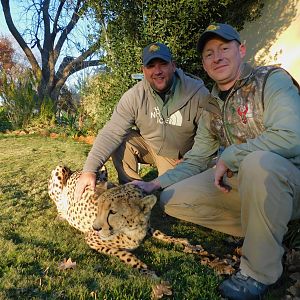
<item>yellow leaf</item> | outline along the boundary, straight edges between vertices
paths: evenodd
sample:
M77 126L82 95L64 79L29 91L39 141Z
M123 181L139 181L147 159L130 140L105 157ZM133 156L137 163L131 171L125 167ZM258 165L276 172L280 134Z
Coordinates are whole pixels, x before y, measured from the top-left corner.
M76 262L72 262L71 258L69 258L66 260L65 258L63 262L59 263L59 267L58 267L60 270L73 269L76 267Z

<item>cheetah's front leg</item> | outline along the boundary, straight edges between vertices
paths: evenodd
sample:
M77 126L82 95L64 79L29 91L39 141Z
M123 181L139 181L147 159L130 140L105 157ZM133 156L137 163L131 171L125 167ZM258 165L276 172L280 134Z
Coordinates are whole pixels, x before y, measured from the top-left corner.
M143 275L147 275L152 277L154 278L158 278L155 273L154 271L149 270L147 265L140 260L133 254L127 250L119 248L116 248L116 245L112 242L108 241L104 241L100 239L98 234L93 231L89 231L85 236L85 240L86 242L90 247L98 252L117 257L123 262L140 271Z

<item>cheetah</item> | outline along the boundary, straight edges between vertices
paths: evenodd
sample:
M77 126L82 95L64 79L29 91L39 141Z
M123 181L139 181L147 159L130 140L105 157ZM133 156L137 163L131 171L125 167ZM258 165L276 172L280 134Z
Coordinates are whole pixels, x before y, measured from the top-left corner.
M151 211L157 200L156 196L152 194L148 195L143 190L136 186L130 184L115 186L107 182L103 182L103 178L108 177L102 169L101 179L97 182L95 191L88 187L85 190L80 200L77 203L74 198L74 193L77 180L81 173L80 171L72 172L68 167L62 166L57 166L52 172L48 187L49 196L55 202L59 215L67 221L72 226L85 234L85 242L93 249L101 253L118 257L123 262L139 270L143 274L156 276L154 272L149 270L147 265L136 257L131 251L137 248L142 242L148 233L155 238L170 243L174 243L182 245L185 247L191 246L186 239L179 239L168 236L158 230L151 229L149 222Z
M92 220L94 220L96 216L97 206L97 196L102 193L107 189L107 171L106 167L104 165L96 174L96 191L94 191L89 187L86 188L81 198L78 202L74 202L74 195L76 183L82 172L80 171L72 172L68 167L59 165L51 172L51 176L48 183L48 193L50 197L56 205L58 213L58 217L67 221L72 226L84 233L88 231L92 228Z

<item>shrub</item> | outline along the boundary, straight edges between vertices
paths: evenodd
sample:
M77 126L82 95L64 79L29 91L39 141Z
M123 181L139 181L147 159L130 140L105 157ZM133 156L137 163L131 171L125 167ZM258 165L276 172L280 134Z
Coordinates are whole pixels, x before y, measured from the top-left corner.
M34 88L35 84L35 80L30 72L26 72L17 79L13 80L7 77L5 73L3 74L2 79L2 86L0 94L3 100L3 105L7 114L7 118L14 128L21 128L26 127L29 123L33 116L35 106L37 98L37 94Z
M126 79L120 77L120 76L109 73L101 73L90 79L90 80L83 89L81 102L82 108L86 116L92 119L93 127L96 132L103 127L110 118L113 111L114 107L121 97L127 88Z
M5 132L6 130L10 130L12 129L12 125L9 121L6 109L2 106L0 106L0 132Z

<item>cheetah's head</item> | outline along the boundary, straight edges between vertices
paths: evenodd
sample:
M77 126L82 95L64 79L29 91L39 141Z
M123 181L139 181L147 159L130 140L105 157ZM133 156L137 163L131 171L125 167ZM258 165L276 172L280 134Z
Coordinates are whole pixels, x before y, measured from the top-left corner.
M130 237L135 237L142 234L142 238L146 235L148 227L151 211L157 200L156 195L148 195L139 188L130 184L122 185L108 190L99 196L98 203L98 209L96 218L93 224L93 228L98 231L99 237L103 240L111 240L119 234L124 234Z

